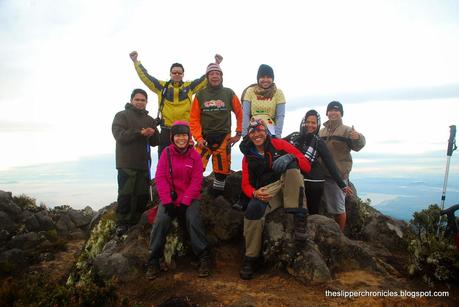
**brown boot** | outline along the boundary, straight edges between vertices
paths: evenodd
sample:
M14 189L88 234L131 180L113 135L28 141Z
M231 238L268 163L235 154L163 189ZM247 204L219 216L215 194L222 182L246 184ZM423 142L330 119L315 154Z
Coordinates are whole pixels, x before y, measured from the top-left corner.
M159 276L160 272L160 266L159 259L154 259L149 262L147 267L146 276L147 279L152 280L156 279Z
M208 277L210 274L210 256L208 252L209 251L204 251L200 257L199 259L198 276L201 277Z

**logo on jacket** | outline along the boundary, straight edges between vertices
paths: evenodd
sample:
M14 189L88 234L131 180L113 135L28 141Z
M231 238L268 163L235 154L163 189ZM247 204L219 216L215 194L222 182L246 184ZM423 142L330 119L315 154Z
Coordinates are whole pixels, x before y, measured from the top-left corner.
M256 98L257 96L257 100L264 101L264 100L269 101L273 100L272 99L271 97L266 97L257 95Z
M206 101L204 102L204 106L205 108L220 109L226 109L226 105L225 102L219 99L218 100L214 100Z

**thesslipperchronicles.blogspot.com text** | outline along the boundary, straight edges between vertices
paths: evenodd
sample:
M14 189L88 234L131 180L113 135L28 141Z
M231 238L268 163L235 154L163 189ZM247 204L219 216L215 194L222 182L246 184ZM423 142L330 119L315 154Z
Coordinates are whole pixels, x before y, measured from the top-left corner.
M449 291L430 291L432 290L424 291L417 291L401 290L397 291L391 290L381 290L377 291L361 290L357 291L343 290L325 290L325 296L328 297L346 298L369 297L406 297L411 298L434 297L449 297Z

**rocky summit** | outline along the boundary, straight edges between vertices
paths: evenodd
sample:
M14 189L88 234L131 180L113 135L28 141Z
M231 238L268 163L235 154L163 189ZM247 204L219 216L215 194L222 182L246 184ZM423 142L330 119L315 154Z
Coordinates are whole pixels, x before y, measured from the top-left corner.
M152 306L299 306L353 304L374 305L457 304L456 287L447 288L451 296L439 298L427 297L419 298L379 296L361 296L350 299L343 296L344 291L425 290L427 286L418 280L410 278L406 270L409 227L406 223L383 215L357 197L347 198L348 226L343 234L334 220L324 215L312 215L307 218L306 242L297 242L293 236L293 217L278 209L266 217L263 238L263 258L253 280L245 281L238 278L243 255L243 212L232 207L240 195L241 172L236 172L229 176L224 195L215 198L205 192L212 181L212 175L204 179L201 210L209 242L212 246L211 277L197 278L197 262L192 253L182 227L178 221L173 222L167 239L161 266L161 275L153 281L147 280L145 276L150 226L146 211L140 221L119 239L115 234L115 203L95 212L88 207L83 210L75 210L66 206L49 209L35 204L33 200L25 196L13 197L11 193L0 191L0 272L4 290L0 291L0 305L69 305ZM44 277L46 281L29 278L32 272ZM158 196L154 188L153 206L158 204Z

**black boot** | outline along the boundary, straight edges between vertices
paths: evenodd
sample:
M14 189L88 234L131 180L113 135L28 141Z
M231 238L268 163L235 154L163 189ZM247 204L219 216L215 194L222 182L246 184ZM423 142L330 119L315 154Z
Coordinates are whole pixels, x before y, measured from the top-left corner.
M245 256L240 273L240 278L245 280L249 280L253 278L253 275L257 269L257 264L258 258Z
M210 274L210 256L208 251L206 249L205 252L204 250L199 258L198 276L201 277L208 277Z
M116 230L115 229L116 235L117 237L121 237L128 231L129 227L127 224L119 224L121 225L117 225Z
M307 237L306 230L307 232L307 215L306 215L302 213L298 213L294 215L294 236L295 240L301 242L305 242Z
M155 259L157 258L150 260L147 266L146 277L147 279L152 280L156 279L159 276L160 272L160 264L159 259Z

